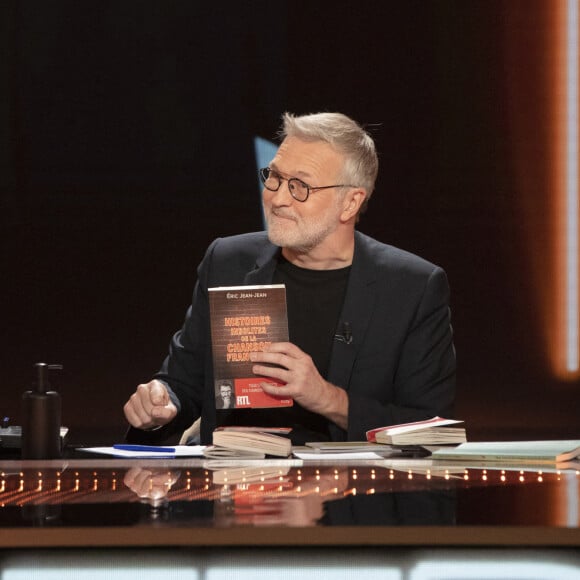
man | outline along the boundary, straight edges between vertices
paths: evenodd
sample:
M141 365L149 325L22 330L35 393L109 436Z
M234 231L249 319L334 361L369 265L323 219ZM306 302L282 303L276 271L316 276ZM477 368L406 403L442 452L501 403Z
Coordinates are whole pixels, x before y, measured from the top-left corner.
M222 382L219 386L219 393L215 399L216 409L228 409L233 407L232 390L232 386L227 382Z
M210 444L212 431L219 423L292 426L294 444L310 440L364 440L367 429L453 414L456 368L448 302L449 290L444 270L418 257L370 238L354 228L372 193L379 167L373 139L354 121L337 112L301 116L283 115L282 142L269 167L260 171L267 231L218 239L211 244L198 269L198 279L184 325L172 339L169 355L153 381L140 385L123 408L130 425L129 440L154 443L185 429L201 415L201 443ZM262 385L266 392L295 400L291 408L223 411L215 409L207 292L208 287L284 283L287 290L290 343L274 343L262 352L252 353L253 372L282 380L283 386Z

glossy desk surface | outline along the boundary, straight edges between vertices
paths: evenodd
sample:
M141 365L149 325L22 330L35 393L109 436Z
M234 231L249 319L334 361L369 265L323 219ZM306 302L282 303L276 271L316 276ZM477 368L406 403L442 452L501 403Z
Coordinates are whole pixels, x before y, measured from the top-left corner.
M368 546L379 545L418 546L580 546L580 471L554 471L548 468L495 468L434 463L427 459L315 461L285 460L222 461L197 459L167 460L74 459L45 462L0 461L0 547L105 546Z

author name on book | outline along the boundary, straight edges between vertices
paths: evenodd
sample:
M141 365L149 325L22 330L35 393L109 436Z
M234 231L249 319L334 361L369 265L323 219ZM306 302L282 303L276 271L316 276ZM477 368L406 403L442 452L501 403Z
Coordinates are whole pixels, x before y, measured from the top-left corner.
M249 298L253 299L258 298L267 298L267 293L263 292L241 292L237 293L229 292L226 295L226 299L230 300L231 299L245 299Z

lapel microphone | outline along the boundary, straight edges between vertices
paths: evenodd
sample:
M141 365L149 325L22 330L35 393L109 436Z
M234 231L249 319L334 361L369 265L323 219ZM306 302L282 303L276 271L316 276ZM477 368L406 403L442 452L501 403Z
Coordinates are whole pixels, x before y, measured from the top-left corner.
M344 321L341 326L341 332L334 335L334 340L348 344L352 344L352 333L351 326L350 322Z

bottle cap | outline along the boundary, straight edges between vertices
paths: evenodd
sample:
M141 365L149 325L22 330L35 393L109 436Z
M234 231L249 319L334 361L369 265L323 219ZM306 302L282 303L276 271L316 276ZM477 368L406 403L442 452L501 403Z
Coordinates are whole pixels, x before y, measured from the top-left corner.
M46 393L49 387L48 378L48 371L53 370L62 370L63 366L59 364L50 364L39 362L34 365L36 370L37 378L35 390L36 392L41 394Z

